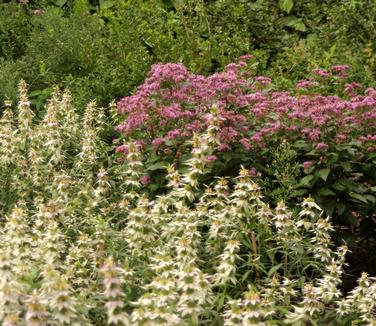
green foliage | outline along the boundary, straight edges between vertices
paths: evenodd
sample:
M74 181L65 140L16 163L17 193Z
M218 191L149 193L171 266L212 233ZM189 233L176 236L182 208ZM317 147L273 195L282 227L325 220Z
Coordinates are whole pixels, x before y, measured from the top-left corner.
M24 7L12 1L11 3L0 3L0 57L4 58L11 61L16 60L26 54L26 44L31 27L30 24L29 17Z
M281 88L288 88L312 68L325 67L333 63L347 63L353 68L351 74L354 79L367 81L368 85L375 80L375 47L371 41L375 31L374 23L376 11L373 1L356 2L352 1L341 2L332 0L320 1L265 0L251 1L236 0L206 1L179 0L169 1L153 0L147 1L46 0L42 1L30 1L25 4L9 1L0 5L0 54L9 66L15 65L22 70L22 76L27 79L33 91L43 91L52 83L70 87L79 106L94 98L101 104L129 93L143 80L153 62L182 62L194 73L207 74L219 70L242 54L253 52L260 59L259 74L273 75ZM3 75L0 78L0 84L13 85L13 90L1 89L0 98L10 97L15 93L16 83Z
M274 202L278 202L282 200L286 202L293 197L298 196L299 199L303 194L295 191L301 175L301 166L298 162L298 155L290 143L284 141L274 150L276 151L270 153L271 157L267 160L272 162L271 163L262 168L268 177L265 178L265 184L268 195L272 198Z
M23 64L19 61L10 61L3 59L5 58L0 58L0 90L1 88L0 96L0 100L2 104L6 99L10 99L15 101L17 97L17 89L15 86L21 78L22 73L23 69Z

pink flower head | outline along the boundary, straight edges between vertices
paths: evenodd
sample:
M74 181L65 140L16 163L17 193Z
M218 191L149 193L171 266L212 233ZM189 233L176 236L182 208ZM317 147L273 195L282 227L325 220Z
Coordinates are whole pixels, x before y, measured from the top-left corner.
M348 71L349 67L348 65L334 65L331 67L332 71L337 72Z
M128 155L129 149L128 145L124 145L126 144L122 145L121 145L117 147L115 151L117 152L115 153L122 153L126 155L127 153Z
M231 150L231 146L225 143L223 143L221 144L217 147L217 150L220 152L225 152Z
M210 155L206 157L206 160L209 162L213 162L217 160L218 159L217 156L214 155Z
M363 142L367 141L367 137L363 136L361 136L357 139L362 143L365 143Z
M323 69L314 69L312 72L317 75L323 78L327 78L329 75L328 71L327 71Z
M250 60L255 58L256 57L250 54L246 54L248 55L243 55L238 58L241 60Z
M313 130L309 133L309 137L311 141L316 141L320 138L321 132L319 129L311 129Z
M367 88L365 92L365 95L372 97L376 97L376 89L372 88Z
M161 137L157 138L156 138L152 140L152 145L155 147L157 147L163 144L165 144L165 138Z
M359 89L361 88L361 84L357 82L353 82L351 83L345 84L344 90L348 93L352 93L354 90Z
M300 89L305 88L309 88L317 85L317 83L310 80L299 80L296 87Z
M141 175L140 180L141 184L146 185L150 184L151 183L151 179L150 176L146 175L142 176Z
M248 151L252 148L250 144L248 139L247 138L243 138L239 141L242 146Z
M136 140L135 143L139 151L140 150L141 150L146 146L146 142L143 140Z
M178 129L172 130L168 132L167 136L169 139L173 139L178 137L181 136L181 131L178 127Z
M313 162L311 161L305 161L303 164L303 168L305 169L309 169L313 164Z
M338 143L343 141L347 139L347 136L344 134L337 134L335 137L335 138Z
M325 150L329 147L326 143L322 142L321 142L317 144L315 148L317 149L315 150L321 151Z
M261 141L261 133L258 133L254 134L251 138L251 140L257 142L255 143L260 143Z
M263 76L257 76L253 78L255 79L254 80L262 85L266 85L270 83L271 82L271 78Z
M253 177L261 177L261 172L259 172L256 168L252 167L248 170L248 174Z

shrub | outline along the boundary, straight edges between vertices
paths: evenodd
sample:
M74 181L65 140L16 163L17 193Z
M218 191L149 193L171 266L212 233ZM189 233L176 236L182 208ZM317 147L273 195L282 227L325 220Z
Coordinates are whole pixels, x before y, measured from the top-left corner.
M247 63L243 61L228 65L224 72L205 77L189 73L184 66L177 64L155 65L145 83L139 87L134 95L124 98L118 102L118 110L125 115L125 120L117 128L128 139L136 140L143 144L147 158L146 169L150 171L155 184L154 189L160 186L160 171L169 163L175 162L184 171L184 162L190 159L190 139L194 133L201 132L208 127L207 116L211 105L218 106L220 123L219 142L216 147L214 166L215 176L234 174L241 163L254 167L254 176L263 175L266 179L267 196L276 202L281 198L295 203L304 195L311 194L338 225L355 226L365 230L374 227L373 216L376 202L374 193L376 181L374 167L375 161L375 128L376 92L373 88L368 88L363 95L357 94L363 86L355 82L346 83L349 67L345 65L333 65L330 71L315 69L309 77L298 82L295 88L285 92L275 91L270 79L252 74L255 64L253 56L246 56ZM125 146L118 146L118 152L126 151Z
M16 60L25 55L26 50L25 45L31 28L28 16L25 7L12 1L11 3L1 3L0 6L0 57L10 60Z
M19 4L14 0L0 5L2 49L0 55L5 58L9 66L17 66L31 86L32 91L47 93L51 83L69 87L74 95L74 102L80 107L84 107L86 102L95 98L102 105L131 92L143 81L152 63L171 62L181 62L193 73L207 75L219 71L242 54L253 51L259 60L258 70L261 75L273 76L274 82L284 89L289 89L313 69L319 67L328 68L337 61L352 65L352 76L368 85L375 80L375 50L369 38L374 32L372 23L376 12L375 6L368 1L361 2L317 1L302 2L266 0L245 2L241 0L201 1L186 0L180 1L105 1L71 0L25 1ZM38 105L38 111L46 102L46 96L37 94L31 97ZM16 82L12 82L12 90L5 89L0 92L0 97L12 96L16 91ZM0 84L10 83L6 77L0 77Z

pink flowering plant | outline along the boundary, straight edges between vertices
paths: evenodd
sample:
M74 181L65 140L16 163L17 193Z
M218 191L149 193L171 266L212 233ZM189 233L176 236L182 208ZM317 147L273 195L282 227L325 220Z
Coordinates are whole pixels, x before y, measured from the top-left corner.
M217 107L220 131L214 159L210 159L215 175L230 174L237 170L240 164L249 164L257 170L256 177L264 176L269 184L269 196L276 200L284 197L280 187L288 188L289 200L296 200L309 193L323 206L328 214L341 217L340 222L358 225L362 220L354 216L369 216L375 208L376 173L375 168L376 152L376 89L366 88L360 84L349 80L349 67L345 65L334 65L328 70L314 69L308 79L298 81L295 89L278 91L269 77L255 75L257 63L253 56L244 56L236 63L229 64L224 71L206 77L190 73L182 64L154 64L148 77L132 96L125 97L118 102L118 111L124 115L124 121L116 128L126 138L142 142L147 161L145 166L151 173L151 184L157 184L160 171L170 163L175 163L184 170L184 161L190 158L190 140L193 134L203 131L208 127L209 110L213 105ZM284 178L276 176L276 150L283 140L290 144L291 160L300 166L298 170L290 165L294 172ZM120 146L117 151L121 152L124 148Z

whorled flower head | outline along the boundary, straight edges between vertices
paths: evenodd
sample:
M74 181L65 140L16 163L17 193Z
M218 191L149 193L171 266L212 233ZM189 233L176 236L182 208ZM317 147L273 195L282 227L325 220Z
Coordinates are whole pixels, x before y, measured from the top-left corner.
M43 304L41 300L40 295L37 290L34 290L32 294L26 299L27 308L25 316L26 324L28 326L47 326L47 314L45 305Z
M237 279L235 274L237 266L236 265L236 261L240 258L237 254L240 247L239 241L233 240L228 240L224 249L223 253L218 258L219 262L220 262L217 268L217 272L215 275L215 283L221 285L229 283L235 284L237 283Z
M17 159L18 151L17 145L17 140L14 136L15 129L13 125L14 116L13 112L11 108L7 107L4 112L0 120L0 161L2 164L2 166L6 166L12 163Z
M107 318L109 324L120 325L129 325L129 321L128 316L124 311L124 301L123 303L124 294L122 288L122 282L119 276L120 270L115 264L111 256L105 262L100 271L103 278L104 291L103 295L106 301L105 306L107 310Z
M18 107L18 125L21 136L24 137L29 131L31 127L34 114L30 107L30 102L27 95L27 85L25 81L21 80L18 85L19 98Z
M51 319L57 322L61 325L73 325L78 326L78 316L74 304L73 294L67 280L56 270L50 266L46 266L43 272L43 283L41 289L43 298L49 308L51 315Z
M330 232L334 230L328 219L324 219L321 218L314 224L313 228L314 236L311 241L314 246L312 249L312 251L316 259L317 259L324 263L330 263L332 255L331 244L331 239Z
M244 299L240 300L230 300L228 303L231 309L226 310L223 315L224 319L224 325L228 326L239 325L267 325L266 321L275 313L265 300L261 298L259 292L254 289L249 287L248 291L244 292L243 295Z

